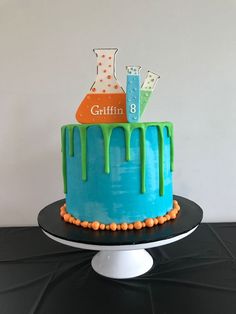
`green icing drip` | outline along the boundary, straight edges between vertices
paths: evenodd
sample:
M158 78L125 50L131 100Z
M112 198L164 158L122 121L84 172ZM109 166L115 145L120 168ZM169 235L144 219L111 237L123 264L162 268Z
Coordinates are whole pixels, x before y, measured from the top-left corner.
M142 90L141 88L140 95L140 115L141 117L148 103L150 97L152 93L152 91Z
M76 126L71 126L68 128L69 134L69 156L72 157L74 156L74 127Z
M167 124L169 125L165 125L167 129L167 134L170 139L170 169L172 173L174 170L174 142L173 129L173 125L171 124Z
M63 126L61 130L61 143L62 159L62 171L63 175L64 191L65 195L67 192L67 177L66 160L66 130L66 126Z
M140 130L140 145L141 143L140 151L141 169L141 193L145 193L146 189L145 183L146 165L146 129L145 127L141 127Z
M79 129L80 133L81 149L81 160L82 176L82 180L85 181L87 180L87 126L81 126Z
M125 128L124 126L125 136L125 141L126 151L126 155L125 157L128 162L131 158L130 151L130 140L131 136L130 125L128 124Z
M163 130L163 126L159 125L158 128L158 138L159 162L159 193L161 196L164 195L164 147Z
M110 172L110 142L111 134L113 130L112 126L109 124L104 124L99 126L101 127L104 139L104 160L105 158L104 169L105 173L109 174Z
M170 139L170 170L173 171L174 156L173 135L173 127L171 123L167 122L161 122L159 123L125 123L103 124L98 124L102 131L104 142L104 170L108 175L110 172L110 141L113 129L119 127L123 128L125 135L125 142L126 152L125 157L127 161L131 159L130 148L130 141L132 133L134 129L140 129L140 163L141 193L145 193L146 189L145 183L146 173L146 129L150 126L156 126L158 129L159 160L159 191L160 195L164 195L164 146L163 131L166 126L167 130L167 134ZM82 125L70 125L62 127L62 161L64 185L64 193L67 193L67 181L66 158L66 129L68 129L69 143L69 156L74 157L74 128L78 128L80 133L81 149L82 180L87 180L87 128L92 124L84 124Z
M170 140L170 152L171 160L170 169L173 173L174 169L174 142L173 129L173 125L170 129L169 133L170 135L169 134Z

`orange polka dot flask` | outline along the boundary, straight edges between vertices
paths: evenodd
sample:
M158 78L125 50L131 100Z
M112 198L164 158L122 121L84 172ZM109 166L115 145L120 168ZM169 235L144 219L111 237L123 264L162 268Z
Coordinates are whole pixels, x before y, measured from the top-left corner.
M76 118L78 122L83 123L91 124L96 123L110 123L127 122L126 111L126 95L123 89L120 84L116 78L115 71L115 56L118 49L116 48L105 48L101 49L94 49L97 59L97 74L96 79L91 88L89 93L85 97L78 108L76 114Z

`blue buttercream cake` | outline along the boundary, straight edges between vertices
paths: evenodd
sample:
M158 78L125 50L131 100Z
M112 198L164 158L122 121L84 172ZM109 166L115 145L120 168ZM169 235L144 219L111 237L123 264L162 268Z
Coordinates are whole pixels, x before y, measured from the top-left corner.
M152 218L163 216L173 208L172 172L173 168L173 125L167 121L162 123L131 123L88 125L67 125L62 128L62 144L64 187L66 196L66 206L67 212L80 221L92 222L96 221L105 225L112 224L132 223Z

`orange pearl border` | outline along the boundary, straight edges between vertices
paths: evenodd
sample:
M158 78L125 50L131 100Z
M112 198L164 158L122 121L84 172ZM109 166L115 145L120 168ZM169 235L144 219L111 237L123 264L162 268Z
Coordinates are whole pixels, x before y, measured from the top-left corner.
M180 206L176 200L174 200L173 203L173 209L169 211L166 215L154 218L149 218L144 221L137 221L133 223L126 223L118 224L114 223L108 224L104 224L97 221L92 222L84 221L80 221L80 219L77 219L70 214L66 212L66 204L63 205L60 209L60 215L65 222L71 223L77 226L80 226L84 228L87 228L95 230L109 230L113 231L120 230L126 231L124 230L132 230L134 229L139 230L146 227L150 228L154 226L159 224L161 225L165 223L167 221L175 219L177 215L180 210Z

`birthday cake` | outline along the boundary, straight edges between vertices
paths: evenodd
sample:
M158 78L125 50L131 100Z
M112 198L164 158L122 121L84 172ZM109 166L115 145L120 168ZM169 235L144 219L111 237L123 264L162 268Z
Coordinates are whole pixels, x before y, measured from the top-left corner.
M76 118L79 123L63 126L61 131L62 139L62 158L64 185L64 190L66 197L66 204L60 208L60 214L64 221L80 227L96 230L125 230L140 229L162 224L171 219L175 219L180 209L177 201L173 200L173 192L172 177L174 157L173 138L173 125L169 122L139 122L158 79L158 75L149 71L141 87L140 84L140 66L127 66L127 75L126 94L115 77L115 56L117 49L95 49L97 60L97 77L90 90L81 103L76 113Z

